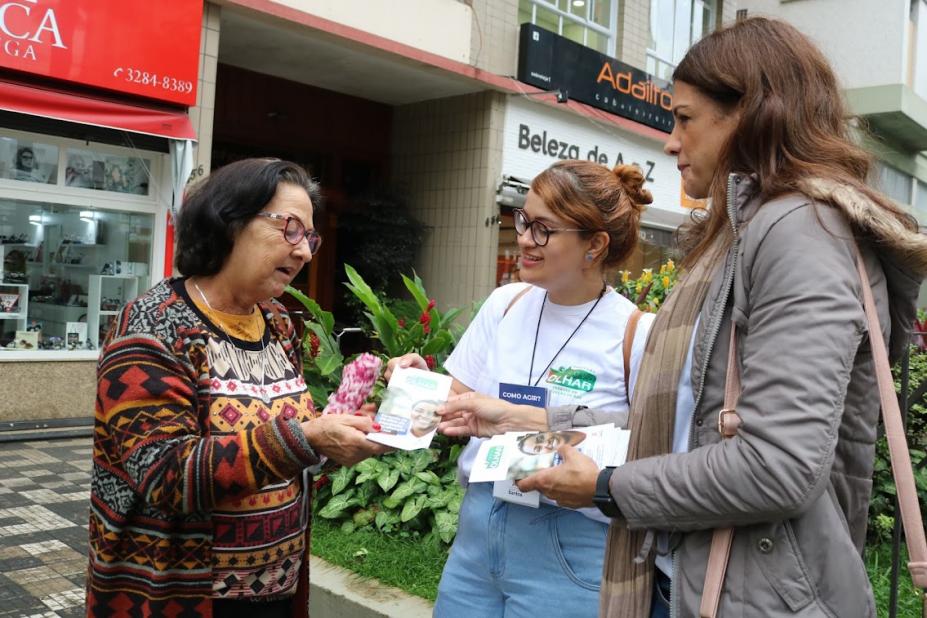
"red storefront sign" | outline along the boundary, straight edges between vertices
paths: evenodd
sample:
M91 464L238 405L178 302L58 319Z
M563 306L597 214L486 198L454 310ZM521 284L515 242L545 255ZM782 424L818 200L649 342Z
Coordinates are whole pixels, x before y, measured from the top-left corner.
M188 106L195 105L198 73L203 0L171 0L167 2L155 0L0 0L0 67Z

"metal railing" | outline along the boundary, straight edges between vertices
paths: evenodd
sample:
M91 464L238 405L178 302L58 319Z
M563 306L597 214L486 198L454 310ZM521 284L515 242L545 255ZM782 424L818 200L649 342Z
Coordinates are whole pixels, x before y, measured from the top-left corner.
M906 434L908 413L912 406L921 403L927 393L927 380L915 386L914 392L911 391L910 378L910 362L911 346L908 345L900 362L900 389L898 395L902 419L902 423ZM892 538L891 572L890 577L890 594L888 612L889 618L896 618L898 614L898 600L900 569L900 560L902 541L902 529L898 501L896 496L894 510L895 514ZM927 332L917 330L912 332L912 337L919 345L925 342L923 338ZM927 599L923 599L924 603L927 604Z

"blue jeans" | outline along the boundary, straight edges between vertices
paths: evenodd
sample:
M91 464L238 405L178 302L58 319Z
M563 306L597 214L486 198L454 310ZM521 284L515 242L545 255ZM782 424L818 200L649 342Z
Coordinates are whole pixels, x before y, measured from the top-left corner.
M670 578L663 573L660 569L655 568L654 583L650 618L669 618L670 614Z
M434 612L435 618L489 618L586 617L595 618L598 614L600 584L603 564L607 526L571 510L543 504L537 509L508 503L492 498L492 483L476 483L469 486L461 508L458 533L443 572Z

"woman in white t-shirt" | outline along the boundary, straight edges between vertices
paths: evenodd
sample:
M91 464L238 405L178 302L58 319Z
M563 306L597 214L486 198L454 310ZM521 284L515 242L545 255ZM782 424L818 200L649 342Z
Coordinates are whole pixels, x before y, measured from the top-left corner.
M637 308L605 283L604 272L626 260L637 244L641 211L652 199L637 166L619 165L612 170L589 161L558 161L534 179L523 208L515 211L522 282L504 286L492 292L444 366L454 378L453 392L479 394L533 405L500 405L509 415L507 422L494 425L494 429L547 430L583 424L579 418L565 424L543 409L574 411L585 406L614 412L609 420L623 423L628 407L623 350L626 327ZM596 616L608 520L595 509L564 509L534 493L521 495L511 482L470 484L461 509L458 532L440 582L435 617L534 617L541 608L549 616ZM474 437L459 459L460 482L466 483L480 440ZM388 374L397 366L427 366L416 354L390 360ZM639 324L632 359L641 355L649 318ZM475 430L465 435L489 435ZM457 427L457 436L467 429Z

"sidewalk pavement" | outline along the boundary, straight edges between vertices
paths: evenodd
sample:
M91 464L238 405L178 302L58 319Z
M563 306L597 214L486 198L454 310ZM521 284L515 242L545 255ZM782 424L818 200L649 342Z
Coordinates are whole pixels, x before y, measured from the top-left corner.
M90 437L80 439L0 443L0 617L61 618L84 616L84 586L87 563L87 532L91 453Z
M75 618L84 616L84 586L87 563L89 490L92 439L86 438L0 443L0 618ZM310 610L313 616L336 616L342 618L423 618L432 615L431 604L395 589L359 577L313 556Z

